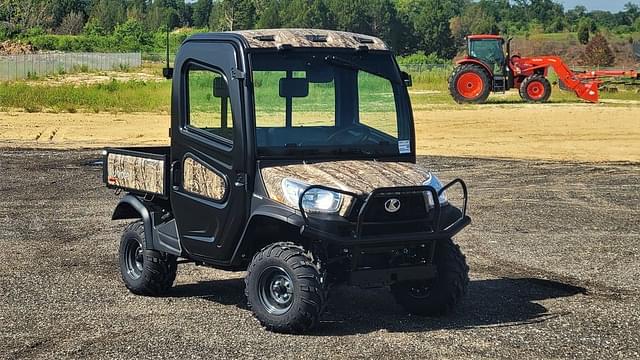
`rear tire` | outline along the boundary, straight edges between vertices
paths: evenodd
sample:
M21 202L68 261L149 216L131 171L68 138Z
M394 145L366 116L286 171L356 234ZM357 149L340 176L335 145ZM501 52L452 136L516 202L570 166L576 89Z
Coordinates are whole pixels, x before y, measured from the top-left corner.
M520 87L519 92L522 99L530 103L540 103L547 102L551 94L551 84L545 77L541 75L536 74L525 78Z
M490 94L491 88L491 80L489 75L485 69L478 65L472 64L464 64L457 67L453 72L449 79L449 91L453 99L459 104L470 103L484 103Z
M145 237L143 221L137 221L127 225L121 238L119 253L119 263L122 279L126 287L133 293L138 295L157 296L164 294L170 289L175 279L177 271L177 259L175 256L161 253L157 251L144 249Z
M327 292L324 273L318 261L314 260L310 253L300 246L286 241L269 245L256 254L248 268L245 280L245 292L249 306L255 316L265 328L272 331L287 333L303 333L315 326L326 302Z
M437 277L431 281L411 282L403 282L392 285L391 290L397 302L410 313L422 316L437 316L449 313L465 294L469 283L468 273L469 269L466 263L465 257L458 246L450 239L439 240L436 249L434 261L437 268Z

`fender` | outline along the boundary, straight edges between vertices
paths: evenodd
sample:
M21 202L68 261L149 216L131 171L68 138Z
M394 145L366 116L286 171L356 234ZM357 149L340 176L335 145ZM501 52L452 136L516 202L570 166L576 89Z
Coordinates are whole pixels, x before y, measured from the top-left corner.
M247 223L230 261L231 264L238 265L242 260L242 253L250 244L252 232L256 226L259 226L259 221L270 221L274 223L279 223L285 226L289 226L299 232L304 224L304 222L300 214L287 206L273 202L268 202L258 206L252 211Z
M456 65L461 66L459 65L470 64L474 64L482 66L487 72L487 73L492 80L493 78L493 72L489 67L488 65L481 61L473 58L467 58L469 57L456 61Z
M121 199L116 207L112 216L112 220L131 219L141 218L143 222L145 234L145 249L154 249L153 242L153 225L150 211L149 210L140 199L133 195L127 194Z

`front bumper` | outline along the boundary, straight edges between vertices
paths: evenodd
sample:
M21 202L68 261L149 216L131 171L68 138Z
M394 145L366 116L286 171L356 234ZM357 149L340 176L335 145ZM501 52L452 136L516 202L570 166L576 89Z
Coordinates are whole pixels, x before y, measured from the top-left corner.
M356 218L351 221L336 222L322 221L323 215L307 214L299 203L304 223L300 233L304 236L327 245L335 256L329 262L344 260L348 265L348 283L364 287L386 286L401 281L424 280L436 277L437 271L433 261L437 240L451 238L472 222L466 212L468 195L466 185L462 180L456 179L443 187L439 192L430 186L420 186L396 188L379 188L364 196L337 189L321 186L311 186L301 194L300 200L309 189L318 188L341 193L359 199L362 205L359 210ZM438 199L441 193L455 185L459 185L462 191L463 203L460 209L449 205L441 206L438 202L428 209L428 216L420 219L392 221L368 221L365 216L375 198L430 192L433 199ZM403 253L418 259L414 262L401 261L399 265L393 261L373 263L370 260L385 253L390 259ZM367 230L367 227L383 225L388 231L381 235ZM420 222L425 230L407 232L401 231ZM341 225L343 230L336 231Z

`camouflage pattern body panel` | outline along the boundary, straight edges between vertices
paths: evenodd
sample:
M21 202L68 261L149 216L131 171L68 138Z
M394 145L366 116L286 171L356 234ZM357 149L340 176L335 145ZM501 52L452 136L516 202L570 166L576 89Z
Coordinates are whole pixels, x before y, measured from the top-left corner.
M427 171L412 163L364 161L349 160L351 161L339 161L266 167L261 169L261 175L270 198L293 207L297 208L299 204L288 204L284 195L281 182L286 178L296 179L310 185L322 185L332 187L359 194L366 194L377 188L386 187L409 186L421 185L429 176ZM340 212L343 216L350 207L352 199L344 199Z
M360 46L366 46L371 50L389 50L386 44L380 39L372 36L346 32L315 29L266 29L264 30L255 30L233 31L245 38L251 48L275 48L281 45L286 44L296 47L319 48L350 48L354 49ZM322 39L327 41L312 41L315 39ZM273 36L273 40L269 39Z
M165 162L162 160L151 159L143 157L111 153L109 153L107 159L107 183L110 185L150 193L164 195L165 173Z
M223 200L225 197L227 188L225 179L223 177L191 157L186 157L183 166L183 180L184 188L186 191L216 200Z

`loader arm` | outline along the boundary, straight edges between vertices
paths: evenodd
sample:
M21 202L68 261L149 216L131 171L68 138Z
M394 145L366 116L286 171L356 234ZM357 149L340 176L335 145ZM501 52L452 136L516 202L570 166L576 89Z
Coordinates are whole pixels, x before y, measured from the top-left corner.
M598 87L601 82L596 79L581 78L574 73L562 60L560 57L554 56L546 56L542 57L521 58L519 65L524 64L527 72L541 68L546 68L551 67L557 75L560 81L564 84L566 88L573 90L579 98L596 104L599 100L599 96Z

